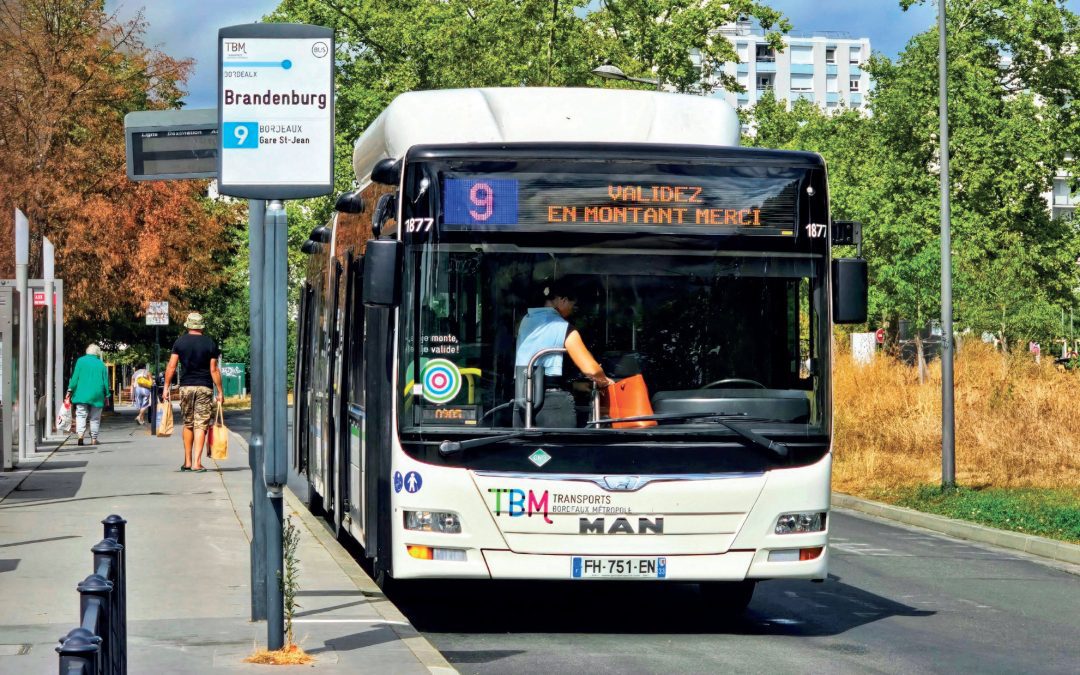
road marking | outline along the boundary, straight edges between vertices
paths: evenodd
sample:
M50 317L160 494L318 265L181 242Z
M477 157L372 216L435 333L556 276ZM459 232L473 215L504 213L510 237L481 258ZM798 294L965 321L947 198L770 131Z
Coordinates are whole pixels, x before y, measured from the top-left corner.
M410 625L405 622L381 619L294 619L292 623L366 623L377 624Z
M906 557L914 557L914 554L897 552L887 548L875 547L868 543L858 542L842 539L833 538L830 543L833 548L839 551L856 555L877 556Z

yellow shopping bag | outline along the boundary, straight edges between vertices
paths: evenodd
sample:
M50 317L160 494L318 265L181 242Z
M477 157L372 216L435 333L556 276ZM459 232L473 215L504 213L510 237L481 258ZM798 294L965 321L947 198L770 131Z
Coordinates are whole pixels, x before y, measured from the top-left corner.
M220 401L217 406L217 414L216 419L210 430L211 435L210 440L211 450L210 455L213 460L225 460L228 456L228 430L224 423L222 407Z

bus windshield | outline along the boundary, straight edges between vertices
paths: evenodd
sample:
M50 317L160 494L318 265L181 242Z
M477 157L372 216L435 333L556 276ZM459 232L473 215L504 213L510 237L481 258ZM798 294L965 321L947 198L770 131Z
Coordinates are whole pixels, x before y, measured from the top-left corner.
M608 174L562 171L557 175L521 172L500 176L454 171L414 171L410 179L417 194L407 202L402 225L407 246L399 379L401 430L510 431L530 426L543 430L572 429L612 433L611 425L589 424L612 414L606 395L598 395L567 348L566 337L576 333L591 358L614 381L641 375L653 414L722 414L823 430L827 364L822 359L823 288L826 260L822 247L796 245L796 231L808 215L798 212L795 194L805 174L784 168L757 177L750 170L705 170L694 176L621 172L613 178ZM690 419L680 422L681 430L696 424L726 436L724 428ZM618 429L620 433L663 433L666 426ZM696 236L719 230L735 235L721 238ZM529 364L537 372L527 397ZM540 349L558 350L537 356Z

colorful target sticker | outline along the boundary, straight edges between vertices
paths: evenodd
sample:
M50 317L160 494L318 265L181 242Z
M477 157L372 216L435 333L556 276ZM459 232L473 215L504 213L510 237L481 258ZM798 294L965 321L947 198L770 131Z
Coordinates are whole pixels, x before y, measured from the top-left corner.
M445 359L433 359L426 364L422 372L421 378L423 387L423 394L426 399L434 403L445 403L454 399L461 390L461 376L458 367L450 361Z

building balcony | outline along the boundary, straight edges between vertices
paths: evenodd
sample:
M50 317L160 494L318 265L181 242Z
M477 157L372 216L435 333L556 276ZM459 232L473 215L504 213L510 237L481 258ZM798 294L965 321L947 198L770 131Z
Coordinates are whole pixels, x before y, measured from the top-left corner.
M860 68L857 64L852 64L849 69L849 73L850 77L854 78L861 77L862 72Z
M756 63L756 68L757 72L762 73L776 72L777 70L775 61L764 61L758 60Z
M837 92L826 92L826 103L838 103L840 100L840 94Z
M794 102L801 99L810 101L811 103L815 102L815 95L813 91L807 90L793 90L790 94L790 100Z
M793 74L813 74L814 70L814 64L805 64L793 63L790 67L790 72Z

